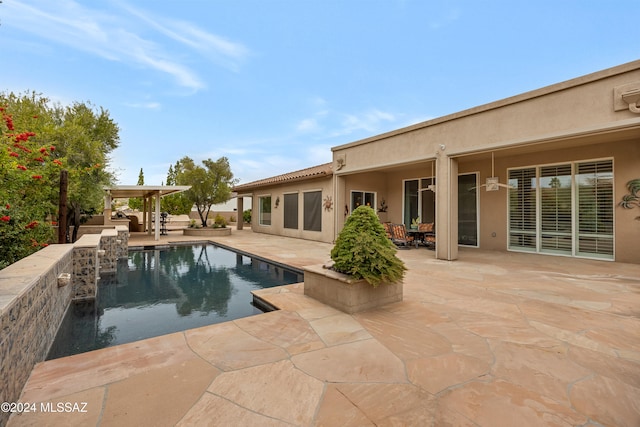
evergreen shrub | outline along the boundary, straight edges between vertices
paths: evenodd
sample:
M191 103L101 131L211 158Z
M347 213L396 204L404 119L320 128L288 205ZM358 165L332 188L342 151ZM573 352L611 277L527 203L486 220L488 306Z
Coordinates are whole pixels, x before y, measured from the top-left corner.
M362 205L354 210L348 218L343 229L339 234L334 247L331 252L331 258L334 262L333 268L339 272L350 275L355 279L363 279L376 288L381 282L394 283L400 281L404 276L406 268L403 262L396 255L397 249L388 237L374 210L370 207Z

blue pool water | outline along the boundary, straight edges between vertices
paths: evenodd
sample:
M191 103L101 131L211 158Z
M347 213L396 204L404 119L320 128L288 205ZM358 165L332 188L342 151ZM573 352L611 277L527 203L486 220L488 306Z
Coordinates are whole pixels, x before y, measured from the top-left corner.
M261 259L238 253L209 244L203 245L175 246L159 249L129 251L128 258L120 260L116 274L100 277L97 302L74 304L70 306L48 355L48 360L198 327L245 317L263 312L253 306L250 291L303 281L302 273Z

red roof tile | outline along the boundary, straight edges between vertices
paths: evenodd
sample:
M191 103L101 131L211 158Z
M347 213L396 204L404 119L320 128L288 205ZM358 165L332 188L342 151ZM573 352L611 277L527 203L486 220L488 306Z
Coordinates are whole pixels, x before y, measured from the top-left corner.
M235 186L232 191L240 193L249 191L256 188L287 182L299 181L327 176L331 176L333 174L332 167L332 162L320 165L311 167L304 169L251 182Z

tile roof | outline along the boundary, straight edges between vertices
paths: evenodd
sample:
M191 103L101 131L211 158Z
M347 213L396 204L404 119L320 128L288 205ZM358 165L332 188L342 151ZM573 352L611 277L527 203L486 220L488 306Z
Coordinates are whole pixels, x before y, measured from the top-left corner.
M308 179L319 178L333 175L332 162L319 165L296 171L283 174L255 181L235 186L232 191L240 193L261 187L287 182L300 181Z

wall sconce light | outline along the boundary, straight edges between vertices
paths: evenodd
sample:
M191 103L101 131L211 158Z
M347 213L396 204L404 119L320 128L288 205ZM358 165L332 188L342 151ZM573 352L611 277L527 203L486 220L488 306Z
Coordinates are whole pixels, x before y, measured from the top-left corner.
M640 114L640 89L637 89L626 92L621 95L624 102L628 104L629 111L634 112L632 113Z
M275 201L275 208L278 208L280 201L279 196L278 196Z
M624 84L613 88L613 103L614 111L623 111L627 110L634 113L639 114L640 112L640 81L635 81L635 82Z

